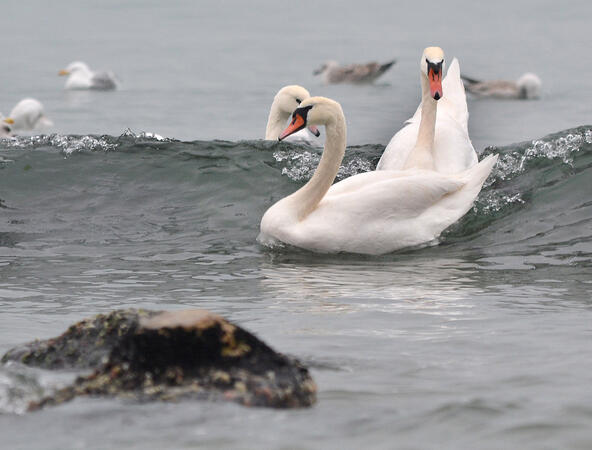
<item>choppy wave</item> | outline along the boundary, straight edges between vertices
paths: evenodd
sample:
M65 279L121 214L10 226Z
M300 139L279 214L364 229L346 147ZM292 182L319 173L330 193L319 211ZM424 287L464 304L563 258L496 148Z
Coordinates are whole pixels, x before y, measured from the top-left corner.
M210 216L209 223L218 215L224 216L220 204L252 213L239 225L254 234L261 214L272 202L292 191L311 176L321 156L321 149L293 144L268 141L203 141L183 142L149 133L135 133L129 130L120 136L87 136L59 135L16 137L0 141L0 169L3 173L2 191L6 191L19 184L28 167L35 167L36 181L39 185L56 183L55 177L64 176L63 183L84 183L90 175L104 178L117 171L117 183L137 183L140 178L145 190L151 190L148 167L152 168L156 184L165 186L167 194L162 202L189 207L197 204ZM500 158L472 210L457 224L449 229L444 238L453 241L477 233L507 216L521 212L535 199L546 198L561 210L566 202L564 197L558 199L558 193L569 198L582 189L591 189L585 180L592 178L592 127L582 126L534 140L507 146L486 148L482 156L494 153L499 154ZM349 146L337 179L374 169L383 149L382 145ZM578 181L579 185L563 192L562 184L582 172L587 174ZM58 171L65 158L55 158L56 152L70 160L68 173ZM79 154L114 155L110 157L76 159ZM90 173L76 181L72 179L72 170ZM227 217L223 223L232 235L233 218ZM4 208L15 207L9 197L0 201ZM128 193L131 202L138 200L131 187ZM93 203L90 199L78 198L77 201ZM57 209L61 199L53 197ZM115 184L112 194L118 196ZM43 191L34 194L44 196Z
M76 257L103 259L106 255L127 263L146 261L168 264L174 261L188 261L205 266L233 264L233 260L242 259L225 277L236 282L252 277L251 268L259 250L255 241L261 215L274 201L293 191L310 177L320 159L321 149L285 143L258 141L205 141L183 142L146 133L127 132L120 136L34 136L0 139L0 255L60 259L68 276L78 269ZM489 257L493 255L517 255L520 262L531 256L533 264L591 266L592 259L592 127L583 126L519 144L485 149L484 155L499 154L499 161L471 211L441 237L444 247L433 247L424 251L444 251L449 257L452 246L464 255L468 246ZM48 387L23 373L17 366L0 372L0 413L23 413L28 401L41 395ZM339 178L374 169L383 149L381 145L348 147ZM111 283L109 290L137 289L134 283ZM294 252L285 257L309 261L308 256ZM73 268L65 263L64 254L74 259ZM57 380L51 379L47 386L54 386ZM284 254L274 254L273 258L283 258Z
M487 147L481 157L491 154L499 154L499 159L477 200L471 213L464 218L457 232L466 232L478 223L477 229L484 227L493 220L502 218L509 213L523 208L538 192L550 187L583 170L590 170L592 153L592 129L588 125L549 135L543 138L502 147Z

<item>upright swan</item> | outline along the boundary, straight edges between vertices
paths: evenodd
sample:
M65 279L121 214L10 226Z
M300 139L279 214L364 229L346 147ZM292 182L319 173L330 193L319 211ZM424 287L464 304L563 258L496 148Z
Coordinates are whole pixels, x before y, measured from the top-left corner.
M433 240L447 227L464 215L470 208L497 159L497 155L489 157L469 169L454 175L419 169L374 171L353 176L331 186L340 166L346 147L346 123L341 107L337 102L323 97L313 97L303 101L293 114L293 121L278 139L283 139L308 125L324 125L326 132L325 148L318 166L311 179L300 189L271 206L262 218L258 240L263 244L272 246L280 242L323 253L347 252L378 255L391 252L404 247L413 246Z
M478 159L468 134L468 112L464 87L461 79L458 60L454 59L443 82L442 78L444 67L444 52L438 47L428 47L423 52L420 64L420 76L422 91L422 101L415 114L400 131L395 134L387 146L377 166L377 170L387 170L415 168L432 169L442 173L456 173L468 169L477 163ZM430 142L434 143L428 148Z
M304 100L310 98L309 92L303 87L296 85L288 85L279 90L275 96L269 114L266 129L265 140L277 140L279 136L285 128L286 124L292 113L300 104ZM303 129L296 138L290 139L293 141L310 141L311 137L307 131ZM308 130L317 138L320 134L316 127L312 126Z

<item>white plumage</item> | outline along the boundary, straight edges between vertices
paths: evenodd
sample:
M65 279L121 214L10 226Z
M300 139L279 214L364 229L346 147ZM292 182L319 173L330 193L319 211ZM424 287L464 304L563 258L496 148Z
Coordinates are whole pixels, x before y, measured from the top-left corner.
M435 132L432 151L434 170L444 173L456 173L468 169L477 163L478 159L468 133L468 112L464 87L460 75L460 67L456 57L452 62L445 77L442 82L443 97L437 101L437 113L435 123ZM406 168L406 163L418 137L422 112L422 104L426 101L423 95L422 101L412 118L405 122L405 126L393 136L386 148L377 166L377 170L400 170Z
M44 108L41 102L32 98L26 98L17 103L10 113L9 118L13 120L14 122L12 126L13 131L22 131L43 130L52 126L53 126L53 122L45 115Z
M78 61L69 64L65 69L60 71L58 75L68 76L65 85L65 89L70 90L85 90L89 89L96 90L112 90L117 89L119 84L117 79L113 72L93 72L86 63Z
M497 159L497 155L489 157L472 167L455 175L420 169L374 171L353 176L331 186L343 158L346 144L346 128L344 115L338 102L321 97L314 97L302 102L295 115L307 115L302 126L313 124L324 125L327 136L322 158L311 180L296 192L280 200L267 210L261 221L261 231L258 239L262 244L273 246L281 242L317 252L325 253L346 252L378 255L428 242L438 237L442 231L461 217L469 210ZM293 123L299 123L299 119L295 119Z
M275 96L271 106L266 127L265 140L277 140L282 131L285 129L287 122L293 112L300 104L304 100L310 98L310 92L303 87L298 85L289 85L280 89ZM316 136L319 132L314 133L306 128L290 136L287 141L296 143L317 144Z

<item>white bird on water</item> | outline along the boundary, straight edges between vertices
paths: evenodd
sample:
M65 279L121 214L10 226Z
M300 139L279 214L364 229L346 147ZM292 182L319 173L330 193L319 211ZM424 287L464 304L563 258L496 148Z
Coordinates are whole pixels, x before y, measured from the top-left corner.
M271 246L283 243L322 253L350 252L375 255L388 253L401 248L427 243L438 237L442 231L462 217L471 207L497 159L497 155L489 157L465 171L455 174L448 174L422 169L372 171L356 175L332 185L341 164L346 147L346 121L340 105L335 101L321 97L312 97L303 101L293 114L290 126L279 136L280 140L309 125L324 125L326 134L325 146L321 160L311 179L299 190L280 200L268 209L261 220L259 242ZM430 143L418 140L417 146Z
M117 89L119 83L113 72L94 72L83 62L77 61L69 64L66 69L60 70L58 74L62 76L68 76L65 85L65 89L70 90L85 90L89 89L94 90L112 90Z
M16 104L10 113L8 119L12 121L12 131L24 131L41 130L53 126L53 122L45 115L42 103L35 99L31 98L25 98Z
M461 78L458 60L454 58L444 79L443 74L445 68L444 53L440 47L428 47L423 52L420 63L420 77L422 92L422 100L413 117L406 121L404 127L395 134L387 146L377 166L377 170L404 170L412 167L433 170L444 173L458 173L477 164L478 159L468 133L468 112L465 92Z

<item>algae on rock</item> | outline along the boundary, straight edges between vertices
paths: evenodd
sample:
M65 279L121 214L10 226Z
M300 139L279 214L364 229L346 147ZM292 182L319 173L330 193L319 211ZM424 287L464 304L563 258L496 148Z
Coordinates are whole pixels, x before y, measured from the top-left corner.
M252 334L216 315L204 310L161 312L128 309L98 315L75 324L59 337L43 341L38 340L11 350L4 355L2 362L19 361L24 364L49 369L94 369L91 374L77 378L74 383L30 405L31 410L53 404L59 404L78 396L117 396L141 401L191 398L234 401L249 406L261 406L289 408L311 406L316 400L316 386L306 367L296 360L276 352Z

